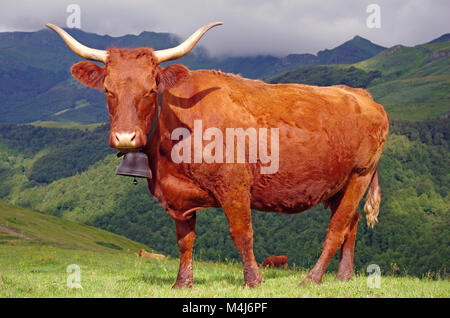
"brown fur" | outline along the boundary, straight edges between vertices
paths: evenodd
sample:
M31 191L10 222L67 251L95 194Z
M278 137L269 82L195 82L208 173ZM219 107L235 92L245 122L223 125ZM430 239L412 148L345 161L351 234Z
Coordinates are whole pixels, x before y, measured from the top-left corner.
M219 72L206 70L190 71L181 66L170 66L165 71L154 61L151 49L110 49L104 77L111 124L110 146L115 147L114 132L136 133L135 149L142 147L149 156L153 179L149 180L149 190L159 201L174 220L180 254L180 269L174 287L189 287L193 284L192 253L195 237L196 211L208 207L221 207L225 213L233 240L242 257L245 285L252 287L259 285L262 280L253 252L253 233L250 209L288 213L300 213L322 202L331 208L331 218L322 253L317 263L304 280L303 284L311 281L319 283L333 255L341 248L341 254L337 278L347 280L353 276L353 255L358 219L357 206L372 181L366 205L369 225L374 223L379 209L380 196L376 169L388 132L388 117L382 106L376 103L366 91L343 86L321 87L296 84L282 84L272 85ZM215 126L224 132L226 128L279 128L279 170L273 175L260 175L261 162L241 164L174 163L171 159L171 150L176 143L171 138L171 132L177 127L185 127L192 131L195 119L202 119L204 129ZM83 63L73 71L74 76L85 84L97 88L103 71ZM155 91L163 91L163 104L156 131L148 142L147 135L157 110Z
M260 265L263 267L281 267L285 268L287 264L287 260L288 260L286 255L283 255L279 256L273 256L267 257L265 261Z
M82 83L92 88L99 90L103 90L103 85L106 74L105 70L94 63L85 61L81 61L71 67L71 75Z
M142 258L153 259L162 260L166 259L166 256L161 254L151 253L147 252L143 249L140 249L138 253L138 256Z

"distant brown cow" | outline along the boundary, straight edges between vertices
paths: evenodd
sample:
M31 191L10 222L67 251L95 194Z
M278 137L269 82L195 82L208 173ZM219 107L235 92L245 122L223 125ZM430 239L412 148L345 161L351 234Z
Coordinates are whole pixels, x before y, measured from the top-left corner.
M382 105L376 103L367 91L342 85L323 87L295 84L270 84L212 70L190 70L181 65L173 64L163 68L160 63L180 58L188 53L209 29L222 23L211 23L201 28L180 45L164 50L112 48L101 50L86 47L57 26L49 24L75 53L84 58L104 63L104 68L92 62L82 61L72 66L71 71L74 78L89 87L104 91L110 116L110 145L121 152L142 151L149 156L149 167L153 176L148 182L149 190L174 220L180 256L179 272L174 288L193 286L192 256L195 237L196 211L211 207L221 207L227 219L231 236L242 257L245 286L256 287L263 281L253 251L252 209L290 214L302 212L322 203L331 210L331 217L322 252L316 264L304 279L303 284L311 282L320 283L327 267L337 251L341 250L337 274L338 279L347 281L354 275L353 260L357 226L359 220L358 205L369 187L364 208L369 227L377 222L382 192L378 183L377 165L388 135L389 119ZM163 96L158 105L158 94Z
M165 255L152 253L147 252L143 249L140 249L138 253L139 257L143 258L154 259L163 260L167 257Z
M285 268L287 264L287 257L286 255L282 255L280 256L273 256L267 257L265 261L260 265L263 267L281 267Z

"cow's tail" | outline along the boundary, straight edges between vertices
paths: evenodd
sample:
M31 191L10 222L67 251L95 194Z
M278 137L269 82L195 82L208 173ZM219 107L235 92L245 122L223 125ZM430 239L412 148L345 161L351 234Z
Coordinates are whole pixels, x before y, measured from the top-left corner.
M366 212L367 224L369 227L373 228L376 222L378 222L378 216L380 207L381 199L381 189L378 182L378 178L377 169L376 169L372 177L371 183L369 189L366 199L364 207L364 211Z

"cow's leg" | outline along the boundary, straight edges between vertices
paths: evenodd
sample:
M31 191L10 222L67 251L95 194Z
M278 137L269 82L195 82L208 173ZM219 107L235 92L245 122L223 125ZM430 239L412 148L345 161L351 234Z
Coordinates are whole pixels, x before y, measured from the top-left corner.
M356 209L366 190L370 182L372 174L370 173L364 176L352 175L338 204L335 211L332 215L329 225L327 234L321 255L318 261L302 282L302 285L312 281L320 284L323 275L330 261L336 252L344 243L346 236L346 230L350 225L353 219Z
M337 274L336 278L342 281L347 281L351 279L354 275L353 267L354 251L355 243L356 239L357 227L359 219L361 218L356 210L354 215L349 226L348 225L346 236L343 244L342 244L340 257Z
M244 166L236 166L232 178L228 180L228 183L214 189L215 195L219 202L227 218L229 225L230 233L236 247L241 255L243 264L244 282L245 286L254 287L258 286L263 280L258 268L253 251L253 231L251 218L250 199L250 190L251 176Z
M194 241L196 236L195 231L196 218L196 214L192 212L192 217L185 221L181 221L175 220L176 231L177 241L180 253L180 263L179 270L176 282L172 288L190 287L194 284L193 277L192 252L193 251Z
M235 245L242 257L244 277L244 286L254 287L259 286L262 281L262 277L260 273L254 256L253 247L253 232L251 220L251 214L249 202L244 203L237 200L231 200L222 206L228 220L230 229L230 233Z

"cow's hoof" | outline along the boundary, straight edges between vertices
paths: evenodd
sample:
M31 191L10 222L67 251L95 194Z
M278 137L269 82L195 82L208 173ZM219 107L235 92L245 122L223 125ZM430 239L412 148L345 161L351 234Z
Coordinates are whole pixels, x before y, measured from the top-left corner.
M354 275L353 271L349 272L338 272L336 277L335 280L339 280L343 282L346 282L350 280L354 277Z
M321 283L321 279L313 276L313 275L308 274L299 285L300 286L305 286L314 284L314 285L318 284L317 285Z
M252 281L246 282L244 283L244 287L255 288L261 285L262 282L264 282L264 280L261 275L260 277L259 275L258 279Z
M260 285L262 281L254 281L250 282L246 282L244 285L244 287L252 288L256 288L256 287L260 286Z
M177 281L172 287L172 289L187 288L191 288L193 286L193 282L192 281L180 282Z

